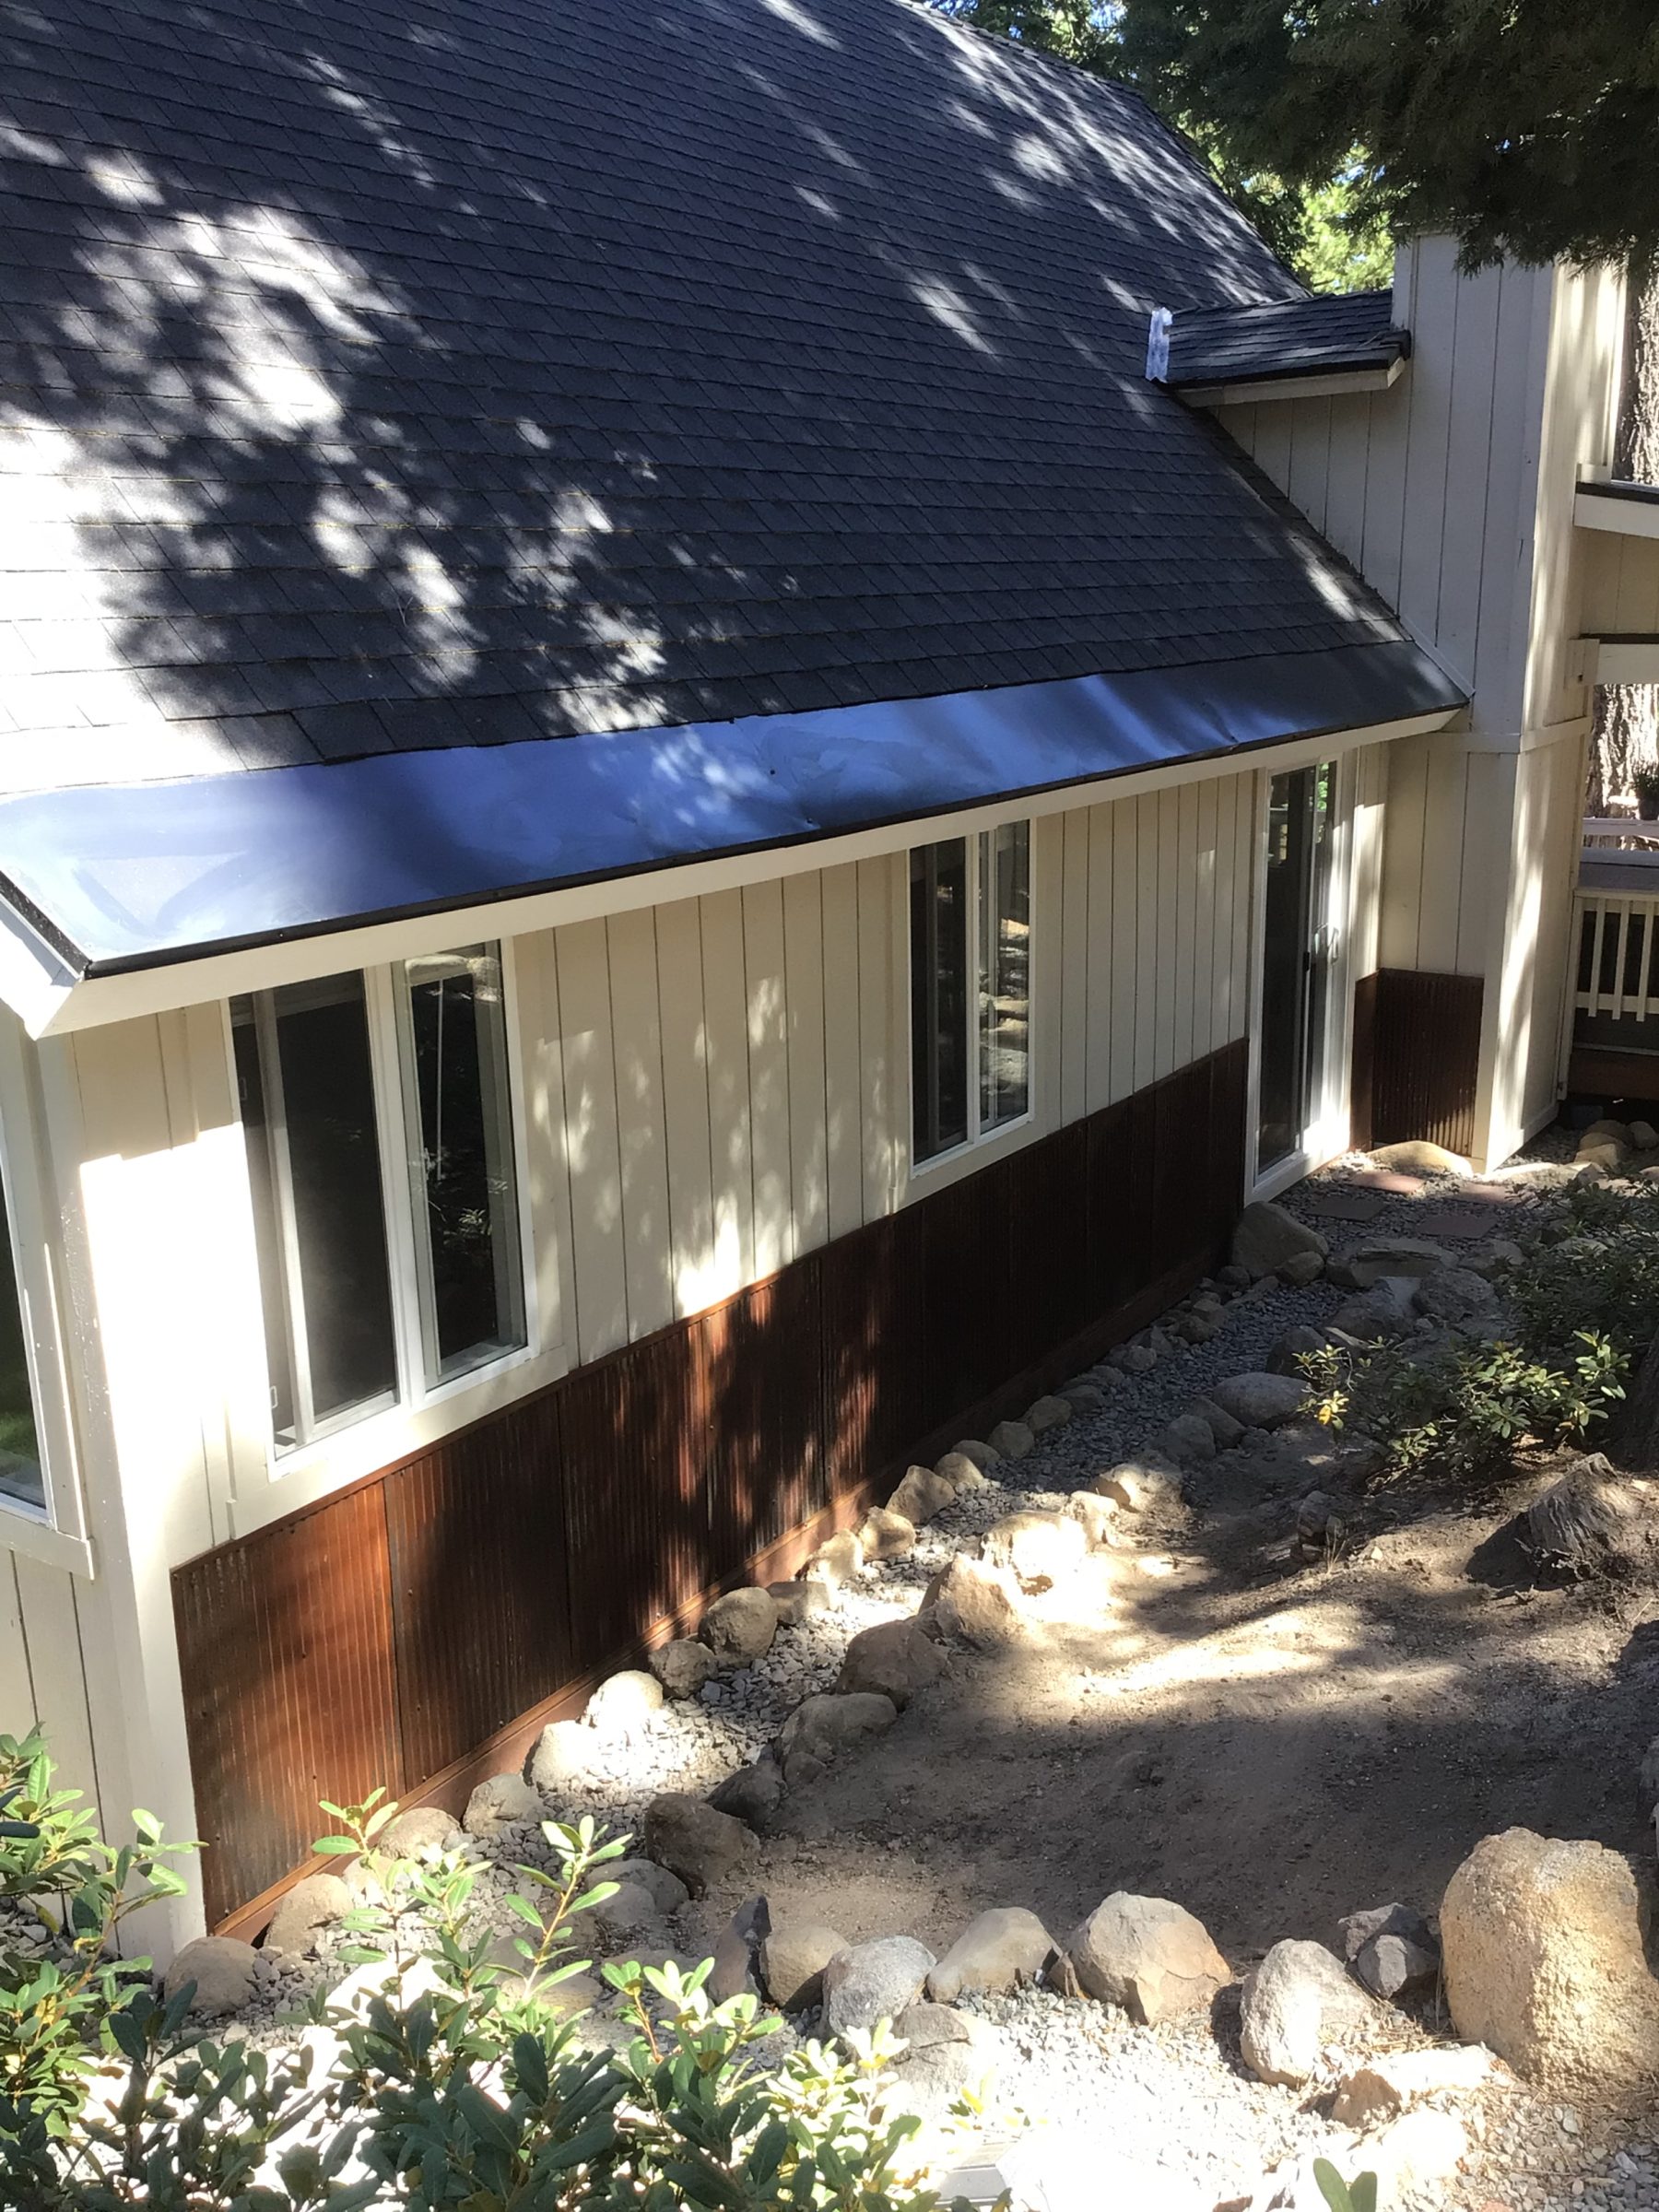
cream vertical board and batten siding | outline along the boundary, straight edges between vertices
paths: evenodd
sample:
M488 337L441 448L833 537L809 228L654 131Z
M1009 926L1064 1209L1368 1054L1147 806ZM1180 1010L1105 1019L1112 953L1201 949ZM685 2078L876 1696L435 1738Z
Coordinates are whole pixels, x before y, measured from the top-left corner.
M1606 463L1612 449L1622 330L1622 287L1612 272L1501 267L1463 273L1452 241L1428 238L1402 250L1396 262L1394 319L1413 332L1410 371L1386 392L1222 408L1218 418L1265 472L1397 610L1409 630L1472 694L1463 731L1402 740L1388 748L1385 818L1380 863L1359 840L1360 862L1379 870L1378 933L1367 965L1477 976L1484 982L1477 1148L1487 1161L1502 1158L1553 1110L1559 1012L1565 989L1571 889L1590 702L1580 629L1585 578L1598 554L1572 526L1572 505L1581 467Z

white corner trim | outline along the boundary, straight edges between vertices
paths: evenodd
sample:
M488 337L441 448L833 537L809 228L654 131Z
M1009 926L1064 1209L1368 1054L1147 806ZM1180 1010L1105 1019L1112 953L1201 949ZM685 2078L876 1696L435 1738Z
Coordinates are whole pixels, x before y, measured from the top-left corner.
M1651 539L1659 538L1659 501L1618 497L1607 486L1586 482L1581 477L1573 502L1573 522L1579 527L1623 535Z

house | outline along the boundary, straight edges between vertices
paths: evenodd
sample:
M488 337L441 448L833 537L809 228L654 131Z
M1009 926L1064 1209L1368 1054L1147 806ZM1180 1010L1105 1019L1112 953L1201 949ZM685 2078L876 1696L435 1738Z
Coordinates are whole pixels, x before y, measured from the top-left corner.
M1610 461L1623 319L1615 278L1570 269L1461 271L1441 241L1405 248L1391 295L1310 300L1136 98L893 0L694 0L652 11L587 0L5 2L0 329L0 1113L11 1297L0 1310L0 1726L39 1719L112 1824L137 1802L207 1846L161 1947L206 1923L250 1930L310 1848L318 1795L454 1796L723 1583L782 1571L885 1484L1142 1324L1213 1264L1240 1206L1359 1139L1427 1135L1495 1162L1556 1111L1591 684L1630 643L1650 542L1578 514Z

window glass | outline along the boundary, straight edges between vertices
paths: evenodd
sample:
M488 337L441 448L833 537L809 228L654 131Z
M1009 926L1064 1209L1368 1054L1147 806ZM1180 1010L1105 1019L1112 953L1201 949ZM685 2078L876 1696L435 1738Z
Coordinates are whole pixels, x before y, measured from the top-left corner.
M980 836L980 956L979 959L981 1125L988 1130L1025 1115L1029 1100L1030 957L1030 891L1029 824L1020 822L1003 825Z
M497 948L481 947L406 964L403 1015L405 1071L428 1381L437 1382L525 1342L509 1099L501 969Z
M288 987L232 1006L233 1025L253 1030L253 1043L238 1052L269 1341L273 1350L273 1417L279 1446L301 1441L318 1430L395 1395L396 1352L364 979L355 972Z
M913 1157L921 1161L965 1142L969 1134L968 845L958 838L912 850L911 856L911 920Z
M4 1199L0 1194L0 1495L44 1512L46 1495L15 1256Z

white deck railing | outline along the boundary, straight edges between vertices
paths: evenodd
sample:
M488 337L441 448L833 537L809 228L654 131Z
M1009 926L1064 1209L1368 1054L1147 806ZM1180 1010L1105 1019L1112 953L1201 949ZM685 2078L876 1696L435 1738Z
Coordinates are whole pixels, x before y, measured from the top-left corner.
M1580 888L1575 901L1575 940L1577 948L1574 1006L1583 1013L1643 1020L1659 1018L1659 883L1647 891Z

